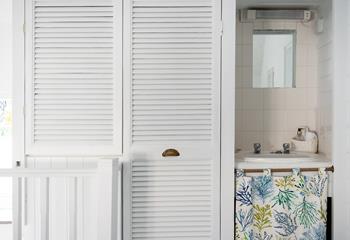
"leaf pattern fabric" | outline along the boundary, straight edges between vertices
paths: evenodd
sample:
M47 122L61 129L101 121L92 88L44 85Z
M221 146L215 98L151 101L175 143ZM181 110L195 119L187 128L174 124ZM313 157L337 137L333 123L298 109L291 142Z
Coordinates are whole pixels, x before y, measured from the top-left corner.
M245 176L241 170L236 173L236 187L235 200L236 204L235 221L235 235L234 239L241 240L326 240L327 202L327 194L328 176L324 169L321 169L318 174L311 176L305 176L300 174L298 169L294 169L292 175L280 177L271 176L270 171L266 171L264 175L255 177Z

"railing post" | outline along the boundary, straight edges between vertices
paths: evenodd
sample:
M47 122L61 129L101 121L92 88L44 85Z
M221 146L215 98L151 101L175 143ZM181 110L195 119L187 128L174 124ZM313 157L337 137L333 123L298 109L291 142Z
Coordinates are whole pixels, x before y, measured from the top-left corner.
M99 160L98 165L98 172L97 176L98 182L98 216L98 227L98 239L109 240L117 240L118 212L118 173L119 167L117 159L109 159L107 160Z

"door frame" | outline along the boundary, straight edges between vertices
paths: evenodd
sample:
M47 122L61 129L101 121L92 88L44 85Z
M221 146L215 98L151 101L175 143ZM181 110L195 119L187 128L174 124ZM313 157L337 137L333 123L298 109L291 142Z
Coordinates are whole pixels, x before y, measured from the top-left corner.
M349 3L347 0L333 0L331 12L332 43L333 57L333 71L331 72L333 79L333 83L332 104L333 108L332 113L332 124L333 128L332 137L332 157L335 169L333 177L333 190L332 213L332 239L349 239L349 216L350 210L349 203L350 191L348 187L350 182L348 176L350 166L348 162L349 158L349 105L348 107L349 99L349 83L348 85L349 77L348 63L349 57L349 19L348 15Z
M233 195L234 191L234 164L235 116L235 52L236 4L236 0L222 0L222 26L223 30L222 39L222 44L221 91L221 240L233 239L234 233L234 199Z

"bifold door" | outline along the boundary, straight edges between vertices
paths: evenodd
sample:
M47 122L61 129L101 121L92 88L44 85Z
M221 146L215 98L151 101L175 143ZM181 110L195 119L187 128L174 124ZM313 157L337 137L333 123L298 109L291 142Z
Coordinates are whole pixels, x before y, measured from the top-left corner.
M18 9L19 14L24 14L25 63L25 126L25 152L21 166L30 172L48 168L49 172L61 171L66 172L93 167L101 163L101 158L120 158L122 151L122 0L22 0L19 5L24 8L23 13ZM115 209L108 212L97 210L99 206L107 206L103 201L111 200L107 195L113 191L112 187L106 190L107 184L97 189L94 177L56 178L46 174L42 182L39 176L34 179L24 178L22 199L26 205L22 207L24 212L23 236L34 236L26 239L44 240L92 239L113 239L99 236L96 226L100 224L108 228L115 236L116 228L115 219L109 218L109 224L99 220L99 213L108 217ZM43 234L40 229L42 223L46 229ZM41 199L49 205L41 204ZM24 139L17 139L18 143Z
M126 84L126 95L130 101L126 106L127 114L125 123L130 124L130 130L127 134L127 149L130 153L125 172L124 211L124 236L126 240L152 240L156 239L169 240L181 239L192 240L220 240L220 139L219 135L220 127L220 13L221 9L220 1L208 0L132 0L125 4L126 21L124 42L126 49L130 49L126 62L130 62L130 69L126 69L125 81L131 81Z

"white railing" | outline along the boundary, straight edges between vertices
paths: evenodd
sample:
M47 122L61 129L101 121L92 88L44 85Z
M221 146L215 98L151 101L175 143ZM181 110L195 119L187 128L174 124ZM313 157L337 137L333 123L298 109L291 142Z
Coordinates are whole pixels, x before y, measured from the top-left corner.
M63 236L67 240L86 240L90 239L105 240L118 240L118 195L119 161L116 159L104 159L97 162L97 168L89 169L31 169L27 168L7 169L0 169L0 177L12 177L17 187L18 192L16 204L13 206L18 214L14 218L14 240L28 239L31 240L38 240L61 239L58 235ZM96 201L90 201L83 192L83 187L94 193L93 197ZM58 185L64 186L64 190L52 197L52 193ZM86 222L95 222L96 225L90 223L89 227L97 227L93 230L83 228ZM56 224L64 224L64 233L55 231L55 228L62 229ZM64 209L57 209L60 204L58 197L63 199L64 203ZM87 206L86 201L95 202L94 206ZM63 198L59 193L64 192ZM89 185L85 182L89 178ZM93 208L94 213L90 214Z

